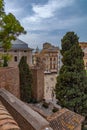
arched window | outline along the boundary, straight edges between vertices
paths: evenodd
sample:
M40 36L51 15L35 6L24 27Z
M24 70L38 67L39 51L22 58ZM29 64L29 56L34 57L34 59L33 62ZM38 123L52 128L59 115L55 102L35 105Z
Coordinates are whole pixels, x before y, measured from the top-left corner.
M14 56L14 61L17 62L17 56Z
M52 58L50 58L50 62L52 62Z
M56 61L56 58L54 58L54 61Z

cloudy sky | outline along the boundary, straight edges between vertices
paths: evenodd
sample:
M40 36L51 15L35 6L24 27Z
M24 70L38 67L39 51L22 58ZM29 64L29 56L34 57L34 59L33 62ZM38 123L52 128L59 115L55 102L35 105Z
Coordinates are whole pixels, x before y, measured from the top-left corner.
M65 34L66 32L70 31L74 31L79 37L79 41L87 41L87 0L5 0L5 9L6 13L10 13L9 12L13 13L20 22L27 32L27 34L25 35L21 35L19 38L29 44L29 48L30 47L36 48L37 46L40 48L41 48L43 43L45 42L49 42L56 46L61 46L61 39Z

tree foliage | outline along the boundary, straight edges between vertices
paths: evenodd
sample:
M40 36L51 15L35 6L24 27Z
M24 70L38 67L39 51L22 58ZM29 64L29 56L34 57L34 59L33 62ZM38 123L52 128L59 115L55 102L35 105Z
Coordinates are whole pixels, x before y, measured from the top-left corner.
M0 41L2 44L2 46L6 52L8 50L11 48L11 42L12 40L16 40L16 37L20 35L22 33L24 33L24 29L20 24L20 23L15 17L13 14L9 13L9 14L4 16L2 20L3 20L3 25L0 32Z
M11 47L11 42L12 40L16 40L16 37L20 35L21 33L25 33L25 31L23 27L22 27L20 23L12 13L6 14L4 10L4 1L2 0L0 0L0 43L1 43L3 48L4 48L5 51L9 50Z
M11 49L12 43L11 44L12 40L16 40L17 36L18 36L23 33L24 35L26 32L20 23L12 13L6 14L4 8L4 0L0 0L0 43L4 50L5 51L9 51L7 50Z
M7 54L1 54L1 57L4 62L2 66L5 67L9 66L8 65L8 61L11 60L12 56L13 55Z
M2 0L0 0L0 15L2 18L3 14L5 14L4 9L4 1Z
M87 116L87 80L86 73L84 69L84 65L83 58L84 55L79 45L78 36L73 32L69 32L65 34L65 35L61 41L62 42L62 46L61 53L63 57L62 59L63 65L60 70L59 75L57 78L57 82L55 91L56 93L56 97L58 100L58 102L61 106L66 107L76 112L85 116Z
M23 56L20 61L19 66L20 80L20 92L21 100L26 101L24 102L29 102L31 99L32 83L32 75L26 60L26 58L27 57Z

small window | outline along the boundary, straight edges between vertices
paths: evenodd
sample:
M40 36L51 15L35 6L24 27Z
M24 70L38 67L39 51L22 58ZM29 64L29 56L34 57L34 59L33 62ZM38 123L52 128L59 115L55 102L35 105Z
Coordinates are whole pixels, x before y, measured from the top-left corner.
M54 58L54 61L56 61L56 58Z
M52 58L50 58L50 62L52 62Z
M55 63L54 65L54 70L55 68Z
M52 63L50 63L50 69L52 69Z
M87 61L85 66L87 67Z
M24 52L27 52L25 49Z
M15 62L17 62L17 56L15 56L14 59Z
M17 52L17 50L14 50L14 52Z

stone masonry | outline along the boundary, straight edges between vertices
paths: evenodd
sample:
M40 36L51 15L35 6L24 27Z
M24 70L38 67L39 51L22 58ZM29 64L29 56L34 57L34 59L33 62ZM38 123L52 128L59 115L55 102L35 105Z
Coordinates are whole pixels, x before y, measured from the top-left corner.
M55 98L55 92L54 91L56 83L57 74L53 73L49 73L51 74L45 74L44 77L44 98L47 100L52 100L52 98Z
M19 98L20 96L20 90L19 85L20 87L19 82L19 72L18 68L4 67L5 68L0 68L0 88L4 88L10 92L14 95Z
M50 128L49 122L45 119L39 114L33 110L25 103L20 100L6 90L4 89L0 89L0 100L9 112L11 115L15 120L18 124L21 129L22 130L52 130L54 129Z
M44 74L43 70L39 67L35 67L31 69L32 71L33 80L32 93L33 98L37 100L37 101L41 101L43 99L44 95Z

